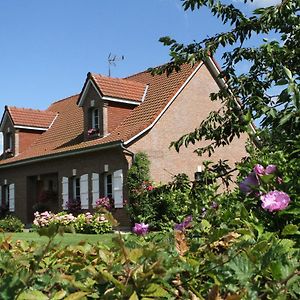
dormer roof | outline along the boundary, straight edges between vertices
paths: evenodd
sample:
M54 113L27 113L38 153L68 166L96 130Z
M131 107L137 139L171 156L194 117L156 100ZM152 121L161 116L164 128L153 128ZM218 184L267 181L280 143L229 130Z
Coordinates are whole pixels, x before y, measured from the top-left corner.
M20 128L38 130L47 130L52 124L56 117L56 113L50 111L38 110L27 108L19 108L12 106L6 106L4 115L1 122L0 131L7 116L9 116L15 128Z
M83 105L85 93L91 83L96 88L98 92L104 100L121 102L135 104L140 104L144 100L147 90L147 84L128 79L114 78L108 77L98 74L92 73L88 73L87 78L79 98L78 103L79 107Z

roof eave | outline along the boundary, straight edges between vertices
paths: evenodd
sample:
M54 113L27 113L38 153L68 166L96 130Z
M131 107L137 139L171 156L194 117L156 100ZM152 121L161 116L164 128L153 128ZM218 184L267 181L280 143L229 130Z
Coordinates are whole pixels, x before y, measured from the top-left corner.
M103 144L96 145L89 147L73 150L42 156L25 159L1 165L0 164L0 169L3 169L12 167L21 166L33 163L45 161L55 159L71 156L94 152L101 150L109 149L117 147L121 147L122 143L124 142L120 140L112 142Z

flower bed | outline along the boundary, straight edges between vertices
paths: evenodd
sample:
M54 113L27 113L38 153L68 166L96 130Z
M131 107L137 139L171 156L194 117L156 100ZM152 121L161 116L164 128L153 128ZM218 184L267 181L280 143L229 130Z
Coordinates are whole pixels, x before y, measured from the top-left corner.
M96 213L97 214L92 214L88 212L80 214L76 217L70 213L69 214L64 212L56 214L47 211L42 213L36 212L34 213L35 218L33 224L36 229L48 227L52 225L56 225L60 226L67 227L74 229L76 233L83 233L94 234L107 233L112 231L112 226L104 214Z

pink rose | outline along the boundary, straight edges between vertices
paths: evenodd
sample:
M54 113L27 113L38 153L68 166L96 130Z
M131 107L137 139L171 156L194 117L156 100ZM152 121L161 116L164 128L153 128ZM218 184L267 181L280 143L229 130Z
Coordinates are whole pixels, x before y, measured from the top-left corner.
M266 194L261 196L260 199L261 197L262 204L261 205L263 209L271 212L276 211L280 211L286 208L291 200L290 201L290 197L285 193L281 191L273 190L275 191L271 191Z

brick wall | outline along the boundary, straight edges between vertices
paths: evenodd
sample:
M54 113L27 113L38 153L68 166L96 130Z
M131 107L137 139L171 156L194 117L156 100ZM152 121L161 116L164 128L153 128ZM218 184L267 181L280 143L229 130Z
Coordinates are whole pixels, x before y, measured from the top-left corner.
M24 130L20 130L15 133L18 134L19 138L19 153L21 153L31 146L36 140L40 135L42 132L42 131Z
M212 157L204 156L200 157L193 153L194 149L206 143L204 142L198 142L195 146L191 145L186 149L183 145L178 154L174 148L169 149L169 144L182 136L182 135L192 131L207 117L210 111L218 109L220 104L217 102L211 102L209 97L210 93L218 91L218 87L204 64L179 95L152 129L128 148L134 152L144 151L148 154L151 161L151 165L150 169L152 178L155 182L167 182L171 180L173 175L184 172L192 179L194 178L194 173L199 165L205 160L210 160L217 161L222 158L228 158L232 165L246 154L244 147L247 136L243 135L239 140L236 140L228 146L223 148L219 148Z
M100 196L104 196L104 164L108 164L110 173L119 169L123 169L124 185L126 186L125 180L127 175L128 163L121 149L119 148L113 148L111 149L105 150L62 158L45 161L12 168L0 169L0 185L3 185L5 179L7 180L7 184L15 183L15 214L22 219L23 222L28 223L32 221L33 215L32 207L34 203L32 192L33 188L31 178L35 176L46 174L57 174L59 205L62 209L62 177L72 177L72 170L77 169L77 177L88 173L89 177L89 204L92 209L92 188L91 177L92 173L98 173L100 177ZM127 224L120 224L123 225L128 225L128 220L122 216L126 213L120 211L124 209L117 209L116 214L120 216L122 222L127 222ZM126 189L124 189L124 199L127 199Z

